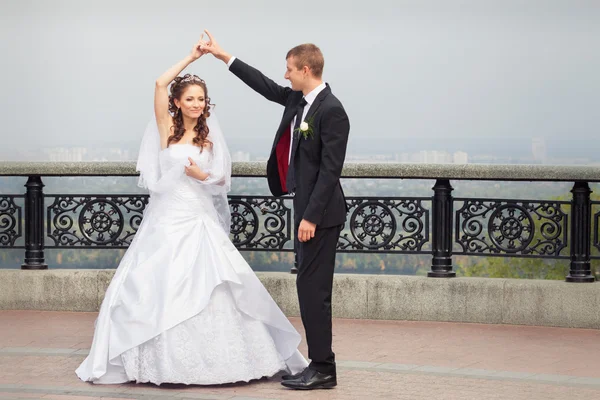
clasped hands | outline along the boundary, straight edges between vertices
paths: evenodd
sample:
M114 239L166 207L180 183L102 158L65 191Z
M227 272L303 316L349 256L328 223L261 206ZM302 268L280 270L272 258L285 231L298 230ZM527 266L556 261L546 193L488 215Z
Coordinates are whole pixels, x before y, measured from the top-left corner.
M192 50L191 55L193 59L197 59L206 54L210 53L217 57L224 52L223 51L214 38L208 30L204 30L199 40L194 46ZM204 40L204 33L209 37L209 41Z
M209 31L205 29L197 43L194 46L191 53L191 57L195 60L199 58L203 55L209 53L213 55L216 58L227 63L231 56L229 53L225 52L217 42ZM204 41L204 33L209 37L208 41Z

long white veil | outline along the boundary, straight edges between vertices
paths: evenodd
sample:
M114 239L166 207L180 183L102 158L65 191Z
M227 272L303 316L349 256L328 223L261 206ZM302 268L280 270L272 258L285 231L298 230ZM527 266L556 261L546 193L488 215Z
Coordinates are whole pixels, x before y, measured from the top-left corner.
M210 169L203 171L210 175L205 181L193 180L206 188L213 197L213 203L217 212L220 224L226 232L230 233L231 217L227 196L231 188L231 157L224 137L214 111L211 106L211 116L206 119L209 130L208 140L212 141L212 159ZM146 128L140 147L136 168L140 174L138 182L138 186L149 190L150 197L172 190L177 181L177 175L181 175L181 170L176 168L161 173L161 155L160 136L155 118L152 118Z

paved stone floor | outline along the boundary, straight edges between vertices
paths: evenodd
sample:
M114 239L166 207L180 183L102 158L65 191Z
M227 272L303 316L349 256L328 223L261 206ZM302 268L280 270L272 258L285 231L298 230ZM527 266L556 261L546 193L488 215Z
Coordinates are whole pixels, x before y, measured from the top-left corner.
M210 387L175 385L156 386L147 384L95 385L79 381L74 371L87 353L92 338L95 313L40 312L34 311L0 311L0 400L15 398L72 399L234 399L238 400L279 399L416 399L536 399L553 400L600 399L600 331L593 330L473 324L393 321L352 320L334 320L334 348L338 361L338 387L331 390L297 392L283 388L278 377L249 383ZM302 332L300 321L293 317L292 322ZM306 355L304 344L301 350Z

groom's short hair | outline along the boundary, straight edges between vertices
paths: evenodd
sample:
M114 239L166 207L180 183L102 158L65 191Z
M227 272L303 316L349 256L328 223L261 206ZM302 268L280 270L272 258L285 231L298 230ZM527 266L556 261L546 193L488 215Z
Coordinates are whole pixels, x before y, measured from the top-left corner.
M307 65L317 79L322 77L324 65L324 58L320 48L311 43L307 43L296 46L288 51L286 56L286 60L291 57L294 57L297 69L300 69Z

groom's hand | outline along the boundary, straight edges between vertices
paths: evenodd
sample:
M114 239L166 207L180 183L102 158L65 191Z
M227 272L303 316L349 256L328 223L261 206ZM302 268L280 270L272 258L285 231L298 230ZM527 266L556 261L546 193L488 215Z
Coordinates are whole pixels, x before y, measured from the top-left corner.
M222 49L220 45L217 42L209 31L205 29L204 32L209 36L209 42L201 45L201 48L204 53L209 53L213 54L216 58L221 60L227 64L231 58L231 55Z
M304 219L300 223L298 231L298 240L301 242L306 242L313 238L315 234L316 226L317 225Z

